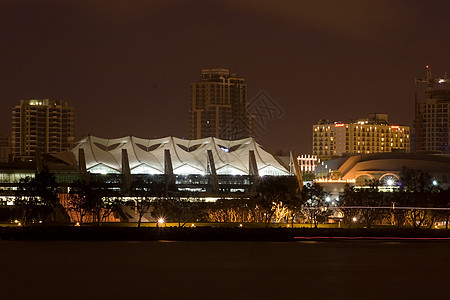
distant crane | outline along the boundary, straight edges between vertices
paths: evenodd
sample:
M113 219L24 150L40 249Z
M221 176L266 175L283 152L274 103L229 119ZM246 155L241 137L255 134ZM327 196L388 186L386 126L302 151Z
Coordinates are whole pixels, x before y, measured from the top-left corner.
M420 79L416 77L415 82L416 85L420 83L426 83L427 85L426 91L431 91L435 88L433 87L434 83L436 83L441 84L450 82L447 78L447 72L444 73L444 77L442 78L434 78L433 80L432 76L431 67L430 68L427 64L426 69L427 75L426 79Z

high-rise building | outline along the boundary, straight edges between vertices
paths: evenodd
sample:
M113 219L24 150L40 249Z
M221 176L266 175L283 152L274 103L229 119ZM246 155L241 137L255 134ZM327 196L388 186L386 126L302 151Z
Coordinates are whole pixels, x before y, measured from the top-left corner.
M313 125L313 155L323 160L351 154L365 154L385 152L393 152L397 151L410 152L410 127L396 125L388 123L388 114L376 114L370 114L368 119L360 119L347 122L331 122L328 120L320 120L317 125Z
M233 140L245 138L252 136L252 128L251 117L247 110L247 85L244 79L239 77L235 74L230 73L229 69L203 69L201 72L201 78L199 82L191 83L191 106L189 118L190 132L190 139L198 139L208 137L215 137L227 140Z
M46 153L60 152L69 150L73 144L75 136L74 137L75 124L74 109L68 105L68 103L60 100L40 99L35 99L31 100L21 100L19 105L15 106L12 113L12 155L14 160L34 160L37 151L43 154Z
M9 156L11 152L10 137L8 136L4 136L0 135L0 162L8 162L9 160Z
M416 102L416 113L414 125L415 133L415 151L429 151L450 154L450 142L449 138L450 134L450 90L433 90L431 89L426 92L426 97L425 102Z

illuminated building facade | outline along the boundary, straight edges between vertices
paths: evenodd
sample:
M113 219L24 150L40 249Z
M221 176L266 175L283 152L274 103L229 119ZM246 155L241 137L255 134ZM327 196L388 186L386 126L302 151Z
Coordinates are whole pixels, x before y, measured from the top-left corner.
M245 138L252 136L252 129L251 118L247 111L247 85L244 79L232 73L227 69L203 69L201 73L201 78L199 82L191 83L191 108L189 114L190 139L197 139L209 137L214 137L227 140L233 140Z
M298 185L297 178L291 169L266 151L251 138L232 141L210 138L195 140L187 140L174 137L167 137L156 139L145 139L129 136L113 139L106 139L93 136L87 136L76 143L72 150L38 156L35 161L16 161L8 163L0 163L0 205L14 205L16 188L21 185L20 179L33 175L45 167L53 173L59 186L60 199L67 200L70 184L78 180L92 182L107 189L112 195L126 199L143 196L150 197L175 196L185 199L208 201L212 202L221 199L249 198L255 196L259 185L272 177L280 177L293 184ZM148 189L151 184L153 189Z
M394 125L389 123L387 114L370 114L369 118L346 122L331 122L327 120L320 120L317 125L313 125L313 154L322 160L326 160L345 155L356 154L364 154L390 152L402 151L403 152L410 152L410 128L407 126Z
M28 160L34 160L38 150L41 153L51 153L65 151L69 150L74 141L75 122L74 117L74 109L68 105L68 103L60 100L40 99L35 99L31 100L21 100L20 105L14 106L12 114L12 153L13 159Z
M416 103L415 134L415 151L429 151L450 154L450 145L449 141L450 131L450 90L431 90L426 92L426 100L422 103Z
M313 173L316 167L319 162L317 156L311 155L302 155L297 157L299 165L301 172L306 173Z

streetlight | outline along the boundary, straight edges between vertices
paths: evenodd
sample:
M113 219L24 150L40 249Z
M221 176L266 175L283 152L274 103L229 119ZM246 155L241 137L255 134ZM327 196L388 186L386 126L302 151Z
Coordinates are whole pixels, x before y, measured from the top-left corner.
M354 216L352 219L353 222L356 222L357 220L356 216L355 218Z

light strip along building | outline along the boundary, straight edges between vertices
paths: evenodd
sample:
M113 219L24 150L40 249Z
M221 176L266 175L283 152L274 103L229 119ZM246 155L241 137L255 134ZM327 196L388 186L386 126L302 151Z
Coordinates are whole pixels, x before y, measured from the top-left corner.
M360 119L347 122L331 122L328 120L320 120L317 125L313 125L313 154L323 160L331 159L345 155L378 153L402 151L403 152L410 152L410 130L409 126L401 126L388 123L388 114L373 113L366 119Z

